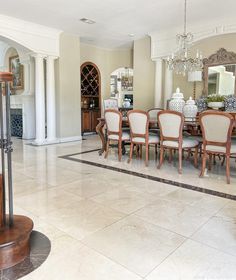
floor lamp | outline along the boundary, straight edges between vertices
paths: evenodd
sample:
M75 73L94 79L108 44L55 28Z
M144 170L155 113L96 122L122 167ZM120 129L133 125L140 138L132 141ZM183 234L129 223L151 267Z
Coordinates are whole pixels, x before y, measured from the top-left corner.
M202 81L202 71L191 71L193 72L188 72L188 82L193 82L193 98L195 101L196 97L196 82L198 82Z

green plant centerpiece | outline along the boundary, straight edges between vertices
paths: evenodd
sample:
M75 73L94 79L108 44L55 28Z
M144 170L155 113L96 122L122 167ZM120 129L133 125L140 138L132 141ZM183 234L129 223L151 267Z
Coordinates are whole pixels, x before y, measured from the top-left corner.
M207 101L208 107L209 107L213 109L217 110L224 107L224 105L225 97L221 95L216 94L212 94L207 96Z

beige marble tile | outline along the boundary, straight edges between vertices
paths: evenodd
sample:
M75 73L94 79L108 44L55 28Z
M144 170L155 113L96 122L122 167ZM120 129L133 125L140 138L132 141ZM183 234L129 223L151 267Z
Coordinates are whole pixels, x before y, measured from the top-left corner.
M104 206L95 202L88 200L83 200L71 203L65 207L59 207L54 211L42 216L45 221L51 224L70 235L79 240L90 234L91 234L117 221L125 216L125 214Z
M130 191L129 187L124 189L122 188L120 189L115 189L95 196L91 198L91 199L108 207L110 207L119 211L129 214L151 203L157 199L156 197L150 194L146 193L142 193L135 191L132 187Z
M214 249L196 242L189 240L182 245L171 255L152 272L144 279L149 280L182 280L189 279L187 280L196 279L235 279L236 271L236 257L225 254Z
M42 232L48 236L52 242L52 251L45 263L31 274L23 278L29 280L61 279L76 280L137 280L147 276L146 280L171 279L234 279L236 274L235 269L235 235L236 203L220 198L118 172L60 158L58 156L90 150L101 146L97 135L86 136L86 141L38 147L27 145L25 141L14 139L13 165L15 202L14 213L29 216L34 222L34 229ZM227 185L225 179L225 170L219 163L203 178L199 178L199 171L193 167L192 162L184 160L182 176L177 171L177 161L170 165L166 160L161 170L157 170L152 149L150 153L149 167L145 167L144 160L134 158L131 164L127 163L128 155L122 156L122 162L117 161L117 149L113 149L106 160L95 152L72 156L76 158L175 181L236 195L235 161L232 162L231 184ZM193 239L181 244L186 239L173 231ZM134 215L126 216L134 211Z
M105 228L82 240L82 242L93 248L108 257L124 266L135 273L143 277L159 264L184 241L184 238L178 235L146 222L136 217L127 217Z
M43 280L47 279L54 280L93 280L140 280L141 278L124 268L91 249L83 245L76 240L68 236L62 236L52 241L52 250L46 262L35 271L27 276L23 277L24 280Z
M112 182L103 181L102 179L93 178L95 177L90 175L85 178L63 185L60 186L60 189L63 189L68 192L73 194L78 195L84 198L88 198L99 194L107 191L119 188L120 187Z
M236 217L236 202L231 202L223 208L215 215L201 228L190 238L225 252L236 256L236 238L235 240L236 232L236 223L235 225Z
M15 198L16 197L24 195L33 193L39 191L46 190L49 188L54 187L41 181L37 181L36 179L28 178L26 179L21 181L15 180L13 182L14 190L13 188L14 194Z
M148 205L134 213L135 215L149 222L170 230L187 237L191 236L194 232L200 228L206 221L224 205L225 201L218 203L218 198L216 198L217 202L214 206L206 207L191 205L178 201L172 201L161 199L155 201L155 203Z
M72 204L71 203L75 202L79 202L82 198L76 195L71 194L62 190L58 190L55 188L51 188L44 191L41 191L34 193L26 195L23 195L14 199L16 205L38 216L46 215L51 212L53 211L57 211L59 209L63 207L67 207Z

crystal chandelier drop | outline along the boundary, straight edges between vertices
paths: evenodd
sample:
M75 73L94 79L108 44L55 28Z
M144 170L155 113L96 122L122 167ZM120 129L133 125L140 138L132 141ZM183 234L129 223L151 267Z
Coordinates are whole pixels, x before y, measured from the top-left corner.
M190 72L197 71L201 70L203 66L202 59L202 53L197 50L195 58L190 57L189 54L189 49L193 41L193 34L189 32L187 34L186 21L186 16L187 0L185 0L184 13L184 32L181 34L177 34L176 38L178 46L178 51L174 54L173 52L172 56L167 58L167 66L170 70L174 70L177 74L181 74L185 76L187 72Z

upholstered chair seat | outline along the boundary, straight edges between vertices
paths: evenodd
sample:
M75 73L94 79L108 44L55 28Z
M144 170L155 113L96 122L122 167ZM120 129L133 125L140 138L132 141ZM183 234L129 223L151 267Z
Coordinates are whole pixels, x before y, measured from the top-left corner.
M148 138L148 144L158 144L159 142L159 137L154 135L149 135ZM136 142L145 144L145 139L140 137L134 137L133 140L133 142Z
M122 141L128 141L130 140L130 136L129 133L125 132L122 132L122 133L121 137ZM113 140L117 140L118 142L119 138L119 135L115 134L110 134L109 136L108 134L108 139Z
M169 162L173 161L172 160L172 150L178 150L179 167L178 169L179 173L182 173L182 158L183 150L187 150L189 154L193 148L195 150L194 157L194 164L196 168L197 166L198 149L199 143L197 140L186 137L183 137L184 118L183 114L175 111L168 110L164 110L159 112L157 116L160 129L160 159L158 167L159 169L162 165L164 160L164 150L169 149Z
M182 147L183 149L186 148L193 148L197 146L198 146L199 142L196 140L192 139L184 138L182 143ZM163 141L163 146L173 147L174 148L178 148L179 146L179 142L177 141L171 141L165 140L167 141Z
M217 153L217 152L222 153L226 153L226 147L211 145L206 145L206 149L207 151ZM231 144L230 154L236 154L236 144ZM203 149L203 146L202 147Z

